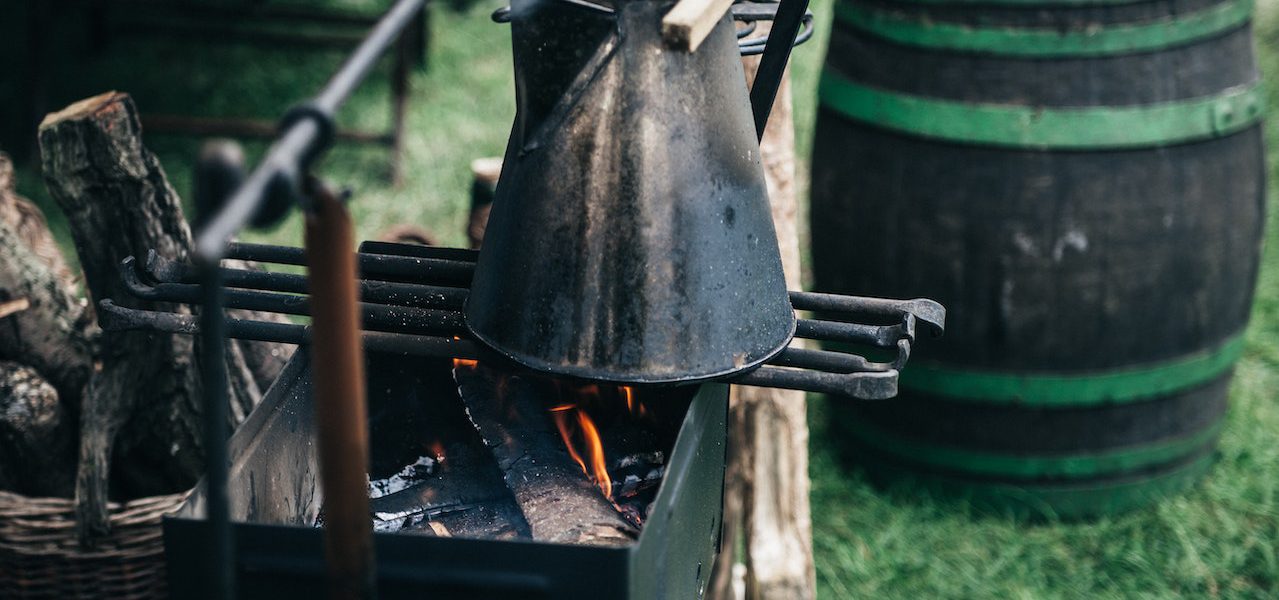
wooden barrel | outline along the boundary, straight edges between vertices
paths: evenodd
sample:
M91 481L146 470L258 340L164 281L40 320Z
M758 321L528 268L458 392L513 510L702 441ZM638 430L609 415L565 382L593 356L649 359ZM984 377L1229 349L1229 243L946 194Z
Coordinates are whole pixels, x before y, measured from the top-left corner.
M1035 509L1065 517L1118 511L1191 484L1209 465L1226 406L1231 368L1240 352L1258 268L1263 223L1264 185L1260 97L1247 0L839 0L820 90L821 104L814 147L811 221L816 289L862 295L935 298L949 309L946 338L922 345L902 376L900 398L880 403L836 402L833 426L873 476L908 476L997 506Z

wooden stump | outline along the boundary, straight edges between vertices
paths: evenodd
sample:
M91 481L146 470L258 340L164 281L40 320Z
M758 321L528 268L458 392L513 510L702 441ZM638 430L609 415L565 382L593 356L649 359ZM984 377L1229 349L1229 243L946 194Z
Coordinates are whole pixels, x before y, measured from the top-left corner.
M178 199L156 157L143 146L137 111L128 95L112 92L74 104L45 118L39 130L43 174L50 193L66 215L84 271L88 295L93 302L109 298L123 306L188 313L182 306L139 301L128 296L117 271L126 256L145 256L149 248L174 259L185 258L193 242ZM204 469L197 345L188 337L137 331L104 333L101 340L100 369L92 378L82 406L80 465L76 491L82 534L105 531L109 463L118 467L110 474L112 493L122 497L158 495L188 489ZM236 417L246 414L258 399L258 391L240 354L232 349L228 371Z

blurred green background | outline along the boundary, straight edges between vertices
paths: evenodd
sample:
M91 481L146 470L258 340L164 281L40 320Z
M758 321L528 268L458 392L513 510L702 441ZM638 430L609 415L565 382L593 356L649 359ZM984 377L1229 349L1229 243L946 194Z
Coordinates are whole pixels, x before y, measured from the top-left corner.
M1230 411L1214 471L1191 492L1129 514L1088 523L1019 522L1007 516L977 513L961 500L924 497L908 489L876 490L855 469L841 464L824 426L824 401L815 398L810 409L812 460L812 512L820 596L824 598L1279 598L1279 270L1279 258L1273 238L1267 246L1246 352L1236 371ZM383 148L341 145L328 155L318 169L332 180L351 187L360 238L371 238L392 224L413 223L427 228L445 245L465 245L471 159L502 153L514 111L508 31L487 17L501 3L482 0L468 7L433 5L429 66L413 72L401 186L386 181L387 153ZM48 108L53 109L110 89L131 93L142 112L248 116L272 119L319 88L346 52L193 41L179 36L119 36L99 54L91 51L85 14L59 14L50 38ZM0 148L20 157L18 191L40 203L70 255L63 220L47 198L20 116L23 75L35 59L25 50L25 12L32 3L11 3L0 23L0 115ZM819 25L816 39L795 51L793 66L800 181L805 183L816 103L816 86L833 0L814 0ZM340 125L379 129L389 124L389 60L340 114ZM201 141L188 137L147 134L146 144L159 155L179 193L189 198L191 163ZM1279 15L1274 0L1260 2L1256 30L1263 71L1279 74ZM298 245L302 239L296 215L275 230L248 234L247 239ZM374 14L385 3L373 0L326 0L326 4ZM247 142L251 160L262 152L262 142ZM1279 105L1273 85L1267 86L1271 108ZM1271 148L1276 148L1276 127L1266 129ZM1272 179L1270 206L1273 220L1275 191Z

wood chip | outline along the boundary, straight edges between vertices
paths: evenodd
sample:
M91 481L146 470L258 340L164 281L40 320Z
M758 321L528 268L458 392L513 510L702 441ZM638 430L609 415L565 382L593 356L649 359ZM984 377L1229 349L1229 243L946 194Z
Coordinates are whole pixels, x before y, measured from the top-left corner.
M0 318L4 318L26 310L31 307L28 298L19 298L17 299L0 303Z

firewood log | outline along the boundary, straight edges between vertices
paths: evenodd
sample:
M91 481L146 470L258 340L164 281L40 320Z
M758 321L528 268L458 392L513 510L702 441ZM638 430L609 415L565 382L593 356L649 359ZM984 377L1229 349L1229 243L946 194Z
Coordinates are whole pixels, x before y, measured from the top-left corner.
M725 537L721 548L737 548L737 535L744 535L745 561L745 596L752 600L801 600L815 598L815 574L812 554L809 497L806 406L804 394L797 391L735 386L731 392L723 524ZM772 211L788 288L801 289L794 140L789 68L783 79L760 146ZM736 597L732 584L733 552L723 552L716 563L710 596L722 600ZM760 57L743 57L748 83L753 82ZM770 23L761 22L755 36L767 35Z
M0 358L19 361L34 368L55 387L64 402L70 402L74 411L93 368L93 332L91 315L86 314L86 304L75 297L68 272L38 208L16 195L12 187L11 166L4 154L0 154L0 302L10 306L0 318Z
M5 152L0 152L0 219L16 231L18 236L38 259L63 282L68 289L74 290L74 278L49 228L43 212L31 201L17 194L13 163Z
M58 391L31 367L8 361L0 361L0 453L11 481L7 482L7 489L29 496L70 497L74 489L74 468L76 457L75 427L71 417L58 396Z
M143 146L138 112L127 95L111 92L76 103L45 118L39 129L42 170L48 190L67 217L84 273L89 297L94 302L109 298L123 306L187 313L182 307L131 299L119 278L118 265L127 256L144 256L150 248L175 259L185 258L193 242L179 201L156 157ZM170 493L191 487L203 469L202 416L196 345L191 338L139 331L103 333L100 371L93 376L81 410L81 449L76 491L82 538L105 531L108 472L114 496L133 497ZM229 365L228 376L236 416L246 414L258 399L256 387L245 375L247 369L242 363ZM243 361L231 350L232 362Z
M505 480L526 520L533 539L557 543L603 545L623 545L633 542L639 533L583 474L581 469L570 456L550 417L543 397L554 393L523 377L512 377L483 366L461 366L453 371L470 418L496 460Z

